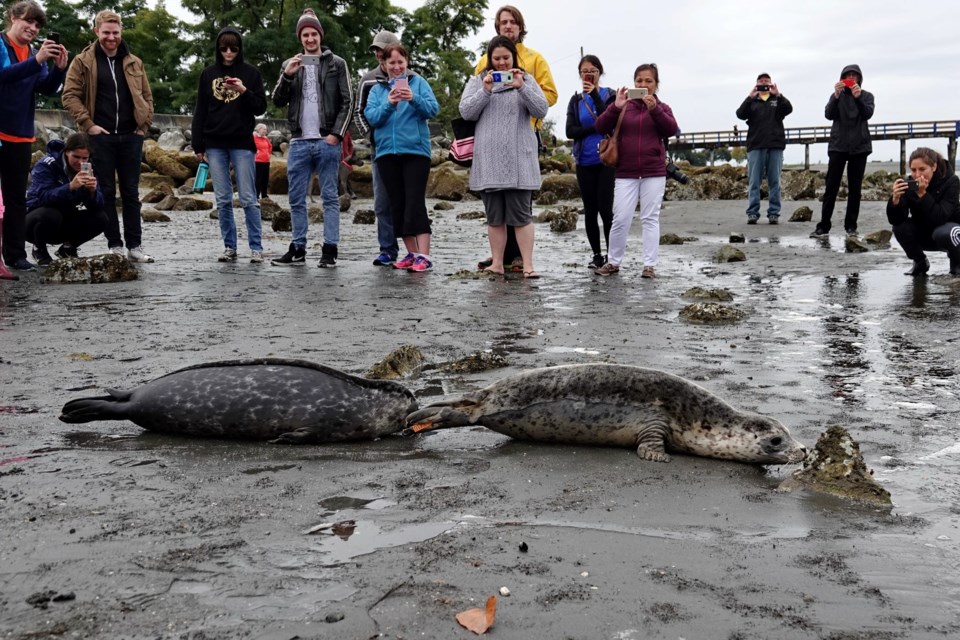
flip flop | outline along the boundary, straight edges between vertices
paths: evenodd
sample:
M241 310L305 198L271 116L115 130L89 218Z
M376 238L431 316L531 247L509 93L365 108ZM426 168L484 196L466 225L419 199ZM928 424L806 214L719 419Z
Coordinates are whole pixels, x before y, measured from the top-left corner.
M525 271L523 272L524 276L524 279L538 279L541 277L537 272L533 271Z
M488 267L486 268L481 269L482 272L495 275L497 276L504 277L506 272L493 270Z
M485 259L478 262L477 267L480 270L485 270L493 264L493 257L489 257Z

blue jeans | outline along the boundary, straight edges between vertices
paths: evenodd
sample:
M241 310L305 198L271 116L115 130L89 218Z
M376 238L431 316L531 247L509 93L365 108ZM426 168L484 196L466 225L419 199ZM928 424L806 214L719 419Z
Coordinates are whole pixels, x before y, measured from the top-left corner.
M748 203L746 213L748 217L759 217L760 207L760 187L763 178L766 174L769 192L769 204L767 212L768 217L779 217L781 208L781 189L780 182L783 160L783 149L755 149L748 152L748 174L749 180Z
M139 183L144 136L133 134L102 134L89 136L93 170L104 197L104 210L107 215L108 225L104 232L109 248L123 247L125 238L127 248L139 247L142 243L141 204L139 198ZM118 183L122 202L123 238L121 234L115 203Z
M248 244L251 251L262 251L261 237L262 231L261 210L256 196L255 175L255 152L251 150L208 148L205 152L213 185L222 239L226 248L237 250L237 231L233 208L233 186L230 176L230 165L232 164L237 183L237 188L240 204L244 211L248 238Z
M309 140L295 139L289 147L287 167L292 228L292 244L299 248L305 248L307 243L308 221L306 207L307 194L313 173L318 175L324 214L324 229L323 236L324 244L335 245L339 244L339 228L340 210L338 188L339 166L341 154L341 144L330 145L323 139L313 139Z
M374 206L374 210L376 219L378 240L381 253L386 253L395 260L398 256L399 246L393 228L393 223L390 205L390 199L375 161L371 163L372 171Z

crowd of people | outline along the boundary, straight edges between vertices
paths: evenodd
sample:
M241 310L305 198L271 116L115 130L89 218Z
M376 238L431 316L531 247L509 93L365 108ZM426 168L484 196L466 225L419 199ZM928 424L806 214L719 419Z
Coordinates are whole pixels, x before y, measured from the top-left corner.
M144 137L153 120L153 101L145 65L123 41L121 16L110 10L99 11L93 23L96 40L71 59L54 32L34 45L48 18L36 0L17 0L6 10L7 28L0 38L0 279L36 268L25 252L29 241L34 261L41 266L53 261L47 246L59 244L56 257L76 257L78 247L103 233L109 251L135 262L154 262L142 244L139 183ZM286 253L270 261L279 267L305 264L308 238L307 193L316 174L323 204L323 240L318 267L336 267L340 234L339 173L351 122L369 141L373 154L373 189L379 251L373 265L422 273L433 270L431 221L424 202L432 155L428 125L440 108L429 82L410 68L410 54L395 34L380 30L369 47L377 62L354 89L346 62L324 44L324 27L309 7L296 22L299 52L284 61L269 100L285 110L291 137L287 161L292 238ZM672 109L659 98L660 71L655 63L638 65L631 88L602 86L603 64L596 55L584 55L576 66L583 89L570 97L565 132L572 141L593 271L600 276L616 275L623 264L634 211L640 210L643 278L656 278L661 210L668 175L667 140L680 130ZM495 11L493 36L460 95L460 115L476 125L470 187L484 203L490 255L477 266L491 273L522 272L524 279L536 278L532 195L541 188L540 161L542 121L559 96L545 57L524 43L528 28L519 9L507 4ZM266 197L272 149L265 125L255 120L267 110L268 98L261 72L244 60L242 33L226 26L215 37L213 62L200 75L190 138L195 155L210 168L223 246L220 262L238 260L238 236L233 210L234 184L244 214L250 262L263 263L260 198ZM930 269L924 250L947 251L952 274L960 276L960 181L938 152L920 147L910 158L910 178L895 181L886 211L896 237L914 264L908 275L921 276ZM825 195L813 238L827 237L844 170L848 185L844 231L855 236L866 160L872 150L868 123L874 112L874 96L864 89L861 67L849 64L842 70L825 107L825 117L832 121ZM768 72L760 73L735 115L747 123L748 196L747 225L760 220L762 182L768 181L767 223L778 224L781 207L780 179L786 142L783 121L794 109ZM55 95L62 89L62 106L75 119L79 133L49 144L47 155L30 171L36 95ZM122 216L118 217L115 199L119 187Z

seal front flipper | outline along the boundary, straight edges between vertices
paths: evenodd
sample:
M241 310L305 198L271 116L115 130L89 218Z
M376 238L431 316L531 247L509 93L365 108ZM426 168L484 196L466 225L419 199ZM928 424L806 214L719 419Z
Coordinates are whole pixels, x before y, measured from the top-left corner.
M665 452L665 443L668 432L668 425L659 421L645 423L639 431L637 439L637 455L642 459L657 462L671 462L671 456Z
M108 396L82 398L69 401L65 404L59 417L61 421L72 424L88 422L98 420L122 420L128 418L128 404L133 392L107 389Z
M435 403L409 414L406 419L407 429L415 433L428 430L469 426L475 424L475 418L472 414L478 407L478 401L466 397L448 401Z

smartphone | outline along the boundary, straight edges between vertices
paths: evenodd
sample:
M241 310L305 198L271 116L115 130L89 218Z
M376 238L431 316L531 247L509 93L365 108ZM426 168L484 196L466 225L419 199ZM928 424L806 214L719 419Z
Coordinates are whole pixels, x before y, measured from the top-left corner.
M595 85L597 81L597 80L594 74L584 74L583 78L583 82L588 82Z
M409 85L407 77L399 77L392 79L391 83L393 89L404 89L409 88Z
M92 174L92 164L89 162L82 162L80 171L88 174Z
M627 94L629 99L640 99L648 95L649 92L647 88L628 88Z
M47 34L45 39L53 42L60 45L60 34L57 32L51 32Z
M311 65L315 66L320 64L320 55L303 55L300 60L301 65Z
M763 85L756 85L756 90L760 92L766 92L770 90L770 86L765 84Z
M509 84L513 82L513 75L512 71L505 71L501 72L495 71L492 74L492 80L494 84Z
M912 177L907 177L905 180L908 186L907 191L910 192L918 192L918 182Z
M841 80L841 81L846 87L851 88L856 84L856 80L853 78L846 78Z

